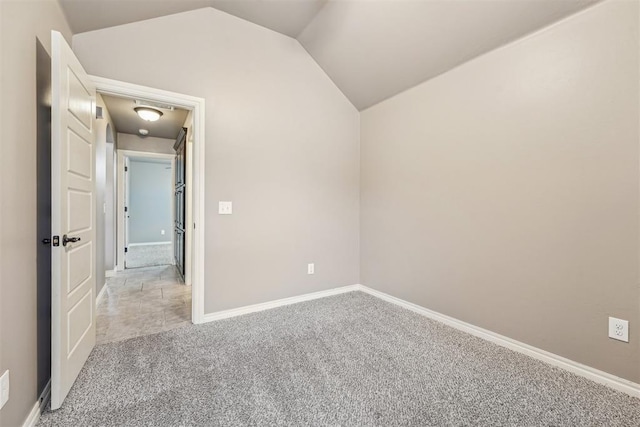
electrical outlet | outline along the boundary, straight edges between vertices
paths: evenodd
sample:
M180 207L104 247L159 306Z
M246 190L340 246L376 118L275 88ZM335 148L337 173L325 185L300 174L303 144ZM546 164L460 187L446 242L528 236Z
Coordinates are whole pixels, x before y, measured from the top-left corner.
M629 342L629 321L611 317L609 317L609 338L625 342Z
M308 266L308 273L309 275L313 275L314 273L315 268L313 263L309 263Z
M219 201L219 214L222 215L231 215L232 213L232 202L228 201Z
M0 379L0 409L4 406L9 399L10 386L9 377L9 370L6 370Z

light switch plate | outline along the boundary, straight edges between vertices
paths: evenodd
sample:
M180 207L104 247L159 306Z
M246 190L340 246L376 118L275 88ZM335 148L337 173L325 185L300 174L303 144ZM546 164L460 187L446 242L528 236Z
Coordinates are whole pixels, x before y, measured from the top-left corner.
M232 202L230 201L219 201L219 214L222 215L231 215L232 213Z

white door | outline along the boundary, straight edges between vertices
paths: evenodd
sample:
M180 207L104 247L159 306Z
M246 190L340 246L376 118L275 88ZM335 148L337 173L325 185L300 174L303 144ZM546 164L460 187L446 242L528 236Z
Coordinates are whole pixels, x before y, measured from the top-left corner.
M95 179L94 164L94 125L96 92L83 68L60 33L52 31L52 231L53 235L52 262L52 355L51 408L58 409L63 402L95 344L95 238L94 185Z

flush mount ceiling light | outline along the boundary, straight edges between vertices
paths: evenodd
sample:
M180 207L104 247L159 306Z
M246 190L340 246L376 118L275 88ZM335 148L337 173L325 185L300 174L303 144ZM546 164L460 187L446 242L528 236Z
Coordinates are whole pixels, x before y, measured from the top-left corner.
M153 108L147 107L137 107L133 109L138 115L141 118L146 121L157 121L163 114L162 112Z
M149 130L145 129L139 129L139 133L143 136L145 136L149 134Z

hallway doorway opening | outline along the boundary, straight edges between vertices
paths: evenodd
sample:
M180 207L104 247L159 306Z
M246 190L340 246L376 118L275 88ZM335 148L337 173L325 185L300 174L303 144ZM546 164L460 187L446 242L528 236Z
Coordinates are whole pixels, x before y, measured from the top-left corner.
M136 108L150 106L161 111L162 119L156 121L165 128L153 127L154 123L144 123L134 128L126 128L134 122L114 126L116 135L111 165L107 164L107 175L112 174L112 200L107 200L104 209L113 202L113 227L107 230L113 242L111 252L113 256L111 265L105 264L107 278L97 303L98 342L152 333L187 323L201 323L204 316L203 290L204 212L204 99L122 82L91 76L105 109L104 114L113 123L114 102L123 104L130 114L136 113ZM100 315L110 315L109 322ZM180 191L180 204L177 197L178 186ZM130 318L136 312L137 319Z

